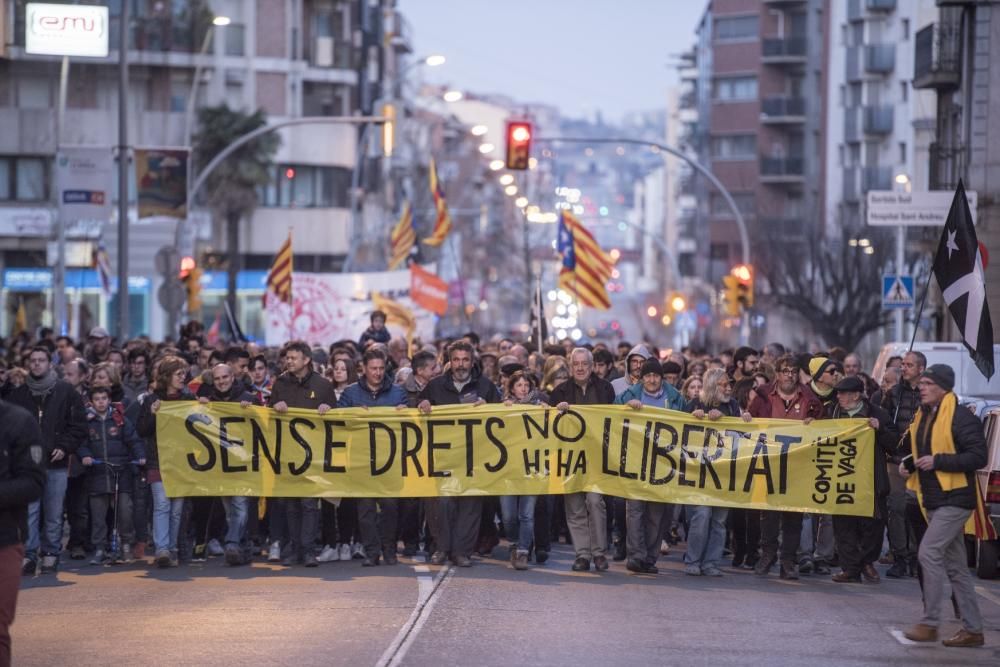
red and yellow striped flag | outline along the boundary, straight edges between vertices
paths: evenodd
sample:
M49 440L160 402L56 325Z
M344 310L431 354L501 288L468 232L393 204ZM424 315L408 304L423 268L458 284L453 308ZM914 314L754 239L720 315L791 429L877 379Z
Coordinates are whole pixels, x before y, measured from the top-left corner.
M288 237L279 249L267 276L265 294L265 305L268 294L273 294L280 302L292 304L292 274L293 268L292 235L290 229Z
M446 199L437 174L435 161L432 157L429 171L430 189L435 203L436 217L434 227L431 236L424 238L423 242L430 246L437 247L443 243L451 228L451 219L448 211Z
M611 277L615 262L610 256L601 249L594 237L575 216L564 210L561 215L558 233L557 248L562 257L562 264L559 276L559 287L575 295L582 304L595 308L605 310L610 308L610 299L605 285Z
M391 231L390 238L390 259L388 268L391 270L405 266L406 260L416 242L415 232L412 223L412 212L409 202L405 202L399 221Z

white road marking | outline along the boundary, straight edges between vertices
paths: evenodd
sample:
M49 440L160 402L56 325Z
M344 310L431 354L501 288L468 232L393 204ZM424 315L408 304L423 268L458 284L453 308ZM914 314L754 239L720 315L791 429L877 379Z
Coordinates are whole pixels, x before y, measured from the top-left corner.
M975 591L982 597L994 603L995 604L1000 605L1000 596L988 591L982 586L975 586Z
M452 566L444 566L433 579L426 576L418 576L418 598L417 603L408 619L376 664L376 667L392 667L401 665L407 652L431 613L445 584L453 576L455 571Z
M413 568L415 572L423 574L430 572L430 568L426 565L414 565Z

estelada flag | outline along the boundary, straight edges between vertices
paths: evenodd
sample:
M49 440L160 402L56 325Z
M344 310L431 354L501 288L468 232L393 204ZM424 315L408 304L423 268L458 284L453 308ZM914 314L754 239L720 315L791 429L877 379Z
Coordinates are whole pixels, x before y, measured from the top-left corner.
M987 300L982 249L978 242L963 183L960 179L937 249L933 265L933 272L942 291L942 295L962 335L962 340L977 367L988 380L994 374L993 331Z
M422 242L434 247L440 246L444 241L451 228L451 219L448 211L446 199L437 174L435 161L432 157L430 162L429 177L429 183L435 206L435 223L431 236L424 238Z
M412 224L413 220L410 202L405 202L399 221L390 232L390 257L388 269L392 270L404 266L416 241L416 235Z
M410 296L417 305L439 315L445 315L448 305L448 286L446 282L436 275L416 264L410 264L411 275Z
M606 310L610 308L610 300L606 288L606 283L611 277L615 262L610 256L601 249L593 235L584 227L580 220L564 209L560 218L557 242L557 250L562 257L559 279L559 287L575 295L582 304L598 309Z
M401 303L383 296L377 292L372 292L372 301L375 309L380 310L386 314L386 323L401 325L406 331L406 337L408 349L412 349L413 338L416 328L416 319L413 311Z

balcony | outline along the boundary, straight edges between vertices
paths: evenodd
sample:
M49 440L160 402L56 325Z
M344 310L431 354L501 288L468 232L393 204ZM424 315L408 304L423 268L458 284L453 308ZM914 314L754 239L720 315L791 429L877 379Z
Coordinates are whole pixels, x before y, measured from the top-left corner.
M928 185L930 190L956 190L959 178L963 173L965 166L965 149L963 145L951 146L944 145L934 142L929 145Z
M866 72L876 74L887 74L893 72L895 65L895 55L896 49L894 44L878 44L874 45L869 45L864 47L864 63Z
M859 142L864 138L861 131L860 113L861 109L855 108L847 108L844 116L845 120L844 139L846 143L855 143Z
M802 183L804 179L804 160L800 157L781 158L777 157L765 157L761 156L759 164L761 183L782 184L791 184Z
M866 9L871 12L889 12L895 10L897 5L896 0L865 0Z
M914 72L913 87L920 89L934 89L940 92L952 91L958 88L961 74L960 61L961 46L959 27L952 22L929 25L916 33L915 40Z
M761 123L782 124L805 123L806 106L805 99L800 97L778 96L764 98L761 102Z
M873 135L884 135L889 134L893 131L894 123L894 108L891 106L865 106L863 109L863 133Z
M892 168L888 166L868 166L863 168L862 175L862 191L867 192L873 190L893 190L893 179Z
M860 200L860 195L858 190L857 177L857 169L850 167L845 167L843 170L843 190L842 197L845 203L858 203Z
M807 46L805 37L790 37L788 38L769 38L762 40L762 61L766 64L804 64L806 60Z

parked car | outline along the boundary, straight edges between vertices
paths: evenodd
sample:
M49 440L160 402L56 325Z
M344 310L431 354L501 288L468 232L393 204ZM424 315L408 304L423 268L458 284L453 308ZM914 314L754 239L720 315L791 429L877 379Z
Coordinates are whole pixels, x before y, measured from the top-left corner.
M989 452L987 465L976 473L986 505L986 509L994 525L1000 534L1000 408L995 407L988 410L984 418L984 427ZM1000 569L1000 540L976 540L976 562L977 574L980 578L989 579L996 578Z

